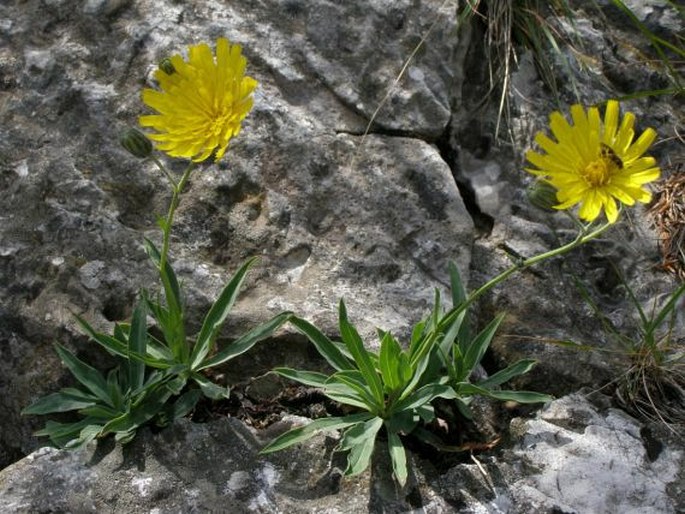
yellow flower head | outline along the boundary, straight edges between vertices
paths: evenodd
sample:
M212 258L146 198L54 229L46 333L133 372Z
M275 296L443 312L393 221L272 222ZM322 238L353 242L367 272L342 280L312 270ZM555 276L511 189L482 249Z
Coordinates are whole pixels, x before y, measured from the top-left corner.
M214 153L217 161L224 155L230 139L239 133L242 120L246 117L253 105L252 93L258 84L253 78L245 76L246 59L241 54L241 47L223 38L218 38L216 46L216 58L207 44L201 44L189 47L187 62L179 55L172 56L156 71L155 77L162 91L147 88L143 90L142 97L144 103L160 114L140 116L139 121L141 126L154 128L157 132L148 136L157 143L157 147L171 156L188 158L198 162L205 160Z
M613 223L617 220L619 211L616 200L626 205L633 205L636 201L648 203L652 194L642 186L659 178L660 172L653 157L643 156L656 137L656 132L649 127L633 143L635 116L628 111L619 122L619 103L611 99L607 104L603 123L596 107L591 107L587 111L580 105L573 105L571 109L572 125L559 111L550 115L550 128L556 142L540 131L534 139L546 154L529 151L525 156L538 169L526 169L549 183L557 190L558 209L567 209L580 203L579 217L587 221L594 221L603 209L609 222Z

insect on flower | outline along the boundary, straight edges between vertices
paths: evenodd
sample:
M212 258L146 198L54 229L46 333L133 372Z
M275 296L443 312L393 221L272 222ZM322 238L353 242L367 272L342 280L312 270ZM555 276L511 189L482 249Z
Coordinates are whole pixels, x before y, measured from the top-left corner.
M612 148L604 143L600 143L600 157L601 157L610 161L620 170L623 169L623 162L620 157L616 154Z
M158 113L139 117L140 126L153 128L158 133L148 134L149 138L157 143L157 147L172 157L186 157L198 163L213 155L217 161L223 156L230 140L240 132L241 123L253 106L252 94L258 84L256 80L245 75L247 61L241 53L241 47L223 38L218 38L215 55L206 43L189 47L187 60L178 54L163 60L155 76L161 90L146 88L142 94L143 102Z
M568 209L579 204L578 214L581 219L592 222L603 212L610 223L614 223L618 218L619 211L617 203L632 206L637 202L648 203L652 195L644 186L660 177L660 171L654 158L644 155L656 138L656 132L649 127L634 141L635 116L629 112L619 119L619 102L610 99L607 103L603 121L596 106L586 109L580 105L572 105L571 110L571 123L559 112L554 112L550 117L550 129L556 141L542 132L536 134L535 141L544 153L529 151L526 155L527 160L536 167L525 169L548 183L555 189L558 203L554 209Z

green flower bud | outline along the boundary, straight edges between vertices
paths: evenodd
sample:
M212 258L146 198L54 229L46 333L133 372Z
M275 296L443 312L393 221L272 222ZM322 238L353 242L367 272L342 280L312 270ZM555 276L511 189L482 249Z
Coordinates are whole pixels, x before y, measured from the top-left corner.
M538 180L530 186L529 186L526 192L529 202L534 206L542 210L549 211L555 211L554 207L559 204L557 197L557 189L548 182L543 180Z
M158 67L168 75L175 73L175 69L170 59L169 58L165 58L160 61Z
M151 154L153 147L151 141L141 132L133 128L129 128L120 135L120 144L130 153L136 157L145 158Z

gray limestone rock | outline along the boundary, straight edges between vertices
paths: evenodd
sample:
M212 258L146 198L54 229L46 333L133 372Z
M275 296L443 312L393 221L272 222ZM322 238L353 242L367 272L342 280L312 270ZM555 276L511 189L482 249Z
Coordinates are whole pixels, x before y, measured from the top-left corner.
M2 125L11 128L0 135L1 190L0 217L0 324L2 346L0 410L9 414L0 421L0 462L7 463L37 444L30 434L42 420L19 418L19 410L67 379L50 345L58 339L98 366L107 367L107 357L77 331L72 314L79 314L100 329L109 330L113 321L127 320L140 287L156 289L158 281L142 249L143 236L160 241L155 219L166 210L171 191L153 163L134 160L118 146L117 133L144 112L139 93L157 61L200 40L212 42L221 35L243 45L251 73L260 83L253 110L224 160L196 171L183 197L172 236L171 259L183 283L190 327L195 328L230 276L247 257L261 255L261 264L254 270L222 338L222 343L287 308L335 332L339 297L346 297L351 317L373 346L376 325L405 338L413 324L428 313L434 288L447 284L447 262L455 259L468 274L473 226L450 172L433 142L447 127L452 93L459 84L461 69L453 63L461 40L453 33L456 13L435 3L293 1L201 2L84 2L63 0L0 6L0 18L12 21L1 27L6 43L0 46ZM428 39L390 95L366 139L361 134L404 63L435 21ZM173 172L183 170L184 162L171 162Z
M245 0L240 2L153 0L29 0L0 6L0 316L0 468L31 452L39 443L31 434L44 420L19 417L19 411L38 397L70 382L51 345L59 340L101 370L111 365L108 356L76 330L74 312L104 331L129 316L140 287L156 288L157 278L143 251L142 237L160 240L155 218L166 210L171 193L153 164L134 160L117 145L117 134L145 111L139 96L160 59L196 43L224 36L243 45L250 74L260 82L254 108L223 161L205 165L193 177L182 199L172 239L171 259L183 283L191 332L234 270L249 256L261 256L220 339L221 345L283 309L291 309L335 336L337 299L345 296L351 319L373 347L376 327L391 330L404 341L412 325L427 314L435 287L447 287L447 262L454 259L473 289L517 259L551 249L574 234L564 216L537 212L525 200L524 150L558 104L591 103L663 85L665 76L640 58L648 49L608 2L601 3L609 22L580 2L574 25L552 15L547 21L562 35L582 34L586 46L551 54L558 68L560 99L545 89L530 55L521 56L509 96L508 139L495 140L499 101L490 102L489 63L479 16L460 27L454 3L437 0ZM557 401L534 420L518 424L522 440L508 452L436 472L415 456L416 471L408 490L398 494L379 461L370 476L341 481L332 438L320 437L304 448L263 459L256 454L260 441L235 420L202 425L183 422L157 434L146 430L127 450L103 446L73 453L42 449L0 473L0 505L4 511L130 512L133 507L152 511L317 512L409 511L423 506L425 512L581 512L604 508L676 510L683 447L666 448L654 460L639 449L645 444L637 423L615 411L603 411L573 397ZM573 287L573 275L592 285L595 298L622 330L635 331L636 324L612 265L618 264L636 284L644 305L671 285L651 269L657 260L655 236L637 208L635 222L622 222L602 240L568 257L512 277L483 298L472 320L481 327L502 310L508 313L485 366L490 374L520 358L537 357L541 364L518 385L563 395L588 384L600 388L626 368L603 353L580 352L549 343L564 340L615 351ZM307 361L288 328L220 372L232 381L255 377L275 365ZM665 137L682 117L682 102L668 97L628 102L626 106ZM662 2L644 2L638 17L661 34L683 28ZM656 158L683 161L683 147L673 137L654 147ZM598 495L582 496L576 491L590 483L604 483ZM604 444L613 469L595 460ZM169 163L176 174L185 163ZM568 421L584 413L578 426Z
M405 489L398 489L388 477L388 459L381 444L371 470L357 477L341 478L343 460L334 451L336 434L322 434L297 447L264 457L257 454L262 443L286 428L286 422L257 433L231 417L199 425L182 420L156 434L144 429L139 437L125 448L105 443L74 451L43 448L0 472L0 511L26 514L43 511L116 513L152 511L162 514L177 512L288 512L297 513L320 512L346 514L381 512L471 513L592 512L611 514L634 513L676 513L683 490L683 450L665 443L655 453L637 421L616 409L596 406L577 393L551 402L533 419L516 418L512 425L512 443L496 454L477 456L442 471L436 459L428 460L410 454L411 478ZM299 424L308 420L289 418L289 423Z

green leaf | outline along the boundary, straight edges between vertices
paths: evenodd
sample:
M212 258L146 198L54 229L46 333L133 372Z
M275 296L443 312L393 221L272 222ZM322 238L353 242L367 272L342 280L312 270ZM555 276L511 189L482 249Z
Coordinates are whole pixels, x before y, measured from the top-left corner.
M101 374L97 370L80 360L68 350L58 343L55 343L56 350L60 358L77 380L102 401L108 405L113 406L113 403L109 395L107 382Z
M398 412L406 410L418 408L429 403L434 399L438 397L449 399L457 398L453 388L446 384L430 383L418 389L408 396L395 403L392 407L392 412Z
M222 291L205 318L198 337L191 354L190 361L190 366L192 370L197 370L213 346L217 335L222 327L224 322L235 302L238 296L240 288L244 281L249 270L257 260L257 258L251 258L244 263L241 267L233 276L229 282Z
M467 313L466 309L450 319L450 323L443 323L440 327L444 332L439 345L441 354L449 356L452 349L455 344L459 347L461 341L465 342L469 340L468 329L468 324L464 322Z
M410 347L414 346L421 338L424 332L426 325L426 321L421 321L414 326L412 332L410 343Z
M524 374L528 372L536 365L537 361L533 359L522 359L504 369L497 372L491 376L477 384L480 387L489 389L507 382L513 378Z
M379 356L379 365L382 378L387 392L391 393L404 385L403 381L404 373L400 377L400 357L403 352L399 344L389 332L386 332L382 338ZM404 363L408 366L406 356Z
M468 297L458 268L454 262L450 262L448 266L450 279L453 307L458 309L457 319L453 322L449 322L450 326L457 331L456 339L460 341L467 341L471 339L471 329L470 324L467 319Z
M188 358L188 346L186 342L185 329L183 317L183 309L180 288L172 266L167 259L163 270L161 267L161 255L156 247L149 239L145 238L144 243L145 250L159 272L164 289L168 310L159 310L153 313L163 315L157 319L164 333L166 341L176 361L187 362Z
M128 340L128 348L129 356L127 361L128 385L132 390L137 391L143 385L145 377L145 364L139 360L131 356L134 355L145 355L147 343L147 330L146 319L147 315L146 302L139 300L134 310Z
M334 430L343 428L367 421L373 417L368 413L356 413L349 416L324 418L318 419L306 425L292 429L285 433L275 439L261 450L259 454L266 454L281 450L308 439L320 430Z
M125 345L128 344L128 335L130 331L130 324L126 323L115 323L113 332L113 336L119 341Z
M403 399L413 392L416 387L420 384L424 374L433 360L432 356L437 352L433 351L425 355L413 365L410 360L409 364L412 374L409 381L403 389L399 399ZM436 377L430 377L429 383L437 383L440 379ZM429 336L431 339L433 336Z
M338 371L353 369L355 368L348 358L346 358L336 344L327 337L316 327L305 320L296 316L292 316L289 320L292 325L300 332L308 338L315 347L319 353L332 367Z
M450 278L450 282L453 308L462 305L466 301L467 297L465 288L464 288L460 273L456 264L452 260L448 264L448 269Z
M363 472L368 468L373 451L377 434L380 429L383 425L383 419L375 417L365 422L357 424L347 429L344 434L339 446L340 451L349 450L348 464L344 474L348 476L353 476Z
M173 356L170 351L169 348L148 333L148 339L146 349L147 357L144 361L148 366L163 369L174 365L175 363Z
M44 429L34 432L34 435L39 437L43 436L47 436L56 447L64 448L74 440L74 444L78 444L79 437L82 430L95 422L92 418L87 418L75 423L60 423L52 421L47 421ZM102 427L98 425L98 430Z
M173 420L181 418L185 416L193 410L202 395L201 389L192 389L187 391L176 400L166 414L170 420Z
M107 421L116 418L126 411L125 407L120 409L109 407L100 403L86 407L79 411L79 414L96 419L99 421Z
M380 413L384 406L384 401L378 403L371 390L362 373L356 370L346 370L337 372L330 377L324 387L324 392L326 395L340 393L355 397L364 402L366 409L376 414ZM341 385L347 387L347 390L341 389Z
M143 298L151 315L155 320L164 333L165 340L169 340L175 336L166 332L165 327L169 326L169 312L167 308L160 303L160 301L151 298L148 292L144 289L140 292Z
M459 381L466 379L471 372L480 362L486 351L500 324L504 318L504 314L500 314L487 325L469 345L464 354L464 373L467 375L459 377Z
M317 372L295 370L290 368L280 367L272 370L285 378L296 381L305 385L315 387L324 388L329 376L325 374Z
M494 391L490 390L490 397L502 401L512 401L523 404L536 403L546 403L554 400L553 396L547 394L528 391L499 390Z
M419 420L417 415L418 409L413 409L409 410L406 410L393 413L392 415L384 420L387 432L402 433L409 434L414 430L417 425Z
M417 368L420 361L424 360L433 350L439 340L439 332L436 330L432 330L419 342L410 356L410 364L413 369Z
M177 395L181 393L187 382L187 375L186 373L187 369L183 366L179 366L179 369L175 370L172 368L165 374L163 382L163 386L167 388L172 394Z
M140 397L131 407L129 411L118 417L108 422L102 429L102 435L119 432L129 432L144 424L157 415L164 407L172 392L168 387L160 386L155 389Z
M657 329L672 312L676 309L678 305L677 303L680 298L685 292L685 283L684 283L670 295L669 299L659 312L656 317L646 324L645 331L653 331Z
M347 348L352 355L357 366L376 401L376 405L382 405L384 401L384 395L383 386L379 375L373 362L364 346L364 344L355 327L348 321L346 309L342 298L339 305L339 322L341 337Z
M282 312L267 322L253 329L226 347L211 358L206 360L196 368L198 371L219 365L249 350L258 342L270 336L287 321L293 315L288 312Z
M115 437L115 441L122 445L122 446L127 444L131 442L135 437L137 428L133 428L129 430L116 432Z
M455 390L459 396L468 396L479 395L503 401L514 401L520 403L543 403L553 400L552 396L546 394L527 391L489 390L467 382L463 382L456 385Z
M111 336L97 332L93 328L87 321L76 314L74 314L75 319L85 334L91 338L96 342L105 348L108 352L125 358L127 355L127 339L121 340L120 338Z
M400 486L405 486L408 474L407 465L406 452L403 446L400 438L398 434L394 432L388 432L388 446L395 478Z
M432 405L426 404L427 405L422 405L415 408L415 411L424 423L428 423L432 422L435 418L435 411Z
M76 448L84 445L92 441L98 437L101 433L103 427L100 425L91 425L86 426L80 431L78 440L74 441L67 445L68 448Z
M127 373L121 373L121 371L118 367L109 371L107 378L108 390L109 396L111 399L115 410L121 410L124 403L124 396L128 394L130 390L127 383Z
M397 366L400 384L400 388L405 387L409 383L416 373L420 374L422 371L421 369L415 370L411 366L409 358L405 352L401 352L399 356Z
M324 391L325 395L331 399L339 403L360 408L367 411L372 411L376 410L374 404L369 402L369 394L364 395L358 392L358 390L342 382L329 382Z
M28 407L22 410L21 415L39 415L76 410L94 405L98 401L97 397L86 394L74 389L79 394L71 394L64 389L58 392L53 393L39 399Z
M96 331L82 318L77 315L74 315L78 323L84 332L92 339L99 344L109 352L115 355L125 358L133 357L135 359L145 363L149 366L159 368L168 368L170 364L149 356L136 353L129 350L127 343L123 342L117 338Z
M230 397L230 389L225 386L220 386L212 382L204 376L199 373L193 373L191 377L200 387L203 393L206 397L214 400L227 399Z

